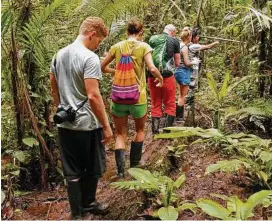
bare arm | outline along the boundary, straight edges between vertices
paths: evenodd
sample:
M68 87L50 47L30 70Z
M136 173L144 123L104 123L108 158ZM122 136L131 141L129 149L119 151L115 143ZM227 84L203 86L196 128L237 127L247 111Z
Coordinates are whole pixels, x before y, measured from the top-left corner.
M109 73L113 74L115 73L115 69L108 67L108 66L111 62L112 60L113 62L114 57L111 57L113 56L109 53L107 53L107 55L103 61L101 63L101 69L103 73Z
M191 61L190 63L188 51L188 47L183 47L182 50L181 50L184 61L185 66L192 66L193 64Z
M153 62L151 52L147 53L144 57L145 62L148 68L148 69L154 77L162 80L163 79L162 76L159 71L155 66Z
M59 105L60 101L59 96L59 92L57 82L55 77L53 73L51 72L49 73L50 77L51 89L51 94L53 98L53 102L55 107L57 107Z
M179 67L181 59L180 54L181 53L178 53L174 54L174 59L175 67Z
M212 43L207 45L201 45L200 50L199 48L200 51L207 50L212 48L216 45L219 44L219 41L216 41Z
M103 100L99 90L99 83L97 79L88 78L84 80L84 81L89 102L93 112L97 118L100 123L101 123L103 127L105 127L109 126L108 118L105 111L105 108Z

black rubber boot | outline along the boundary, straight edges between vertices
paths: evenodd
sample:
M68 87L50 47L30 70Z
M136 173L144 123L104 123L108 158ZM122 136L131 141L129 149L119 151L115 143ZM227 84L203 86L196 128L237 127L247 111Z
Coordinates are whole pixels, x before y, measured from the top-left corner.
M118 178L122 178L124 177L125 161L125 150L123 149L118 149L116 150L115 151L115 157L117 169L117 176Z
M159 133L160 123L160 117L152 117L152 131L153 135L158 134Z
M94 178L89 176L85 176L82 181L82 213L83 215L87 213L87 212L97 214L106 214L107 210L107 206L104 205L96 201L96 193L98 181L98 178Z
M82 209L81 204L82 206L82 198L81 181L79 180L77 181L68 181L68 185L67 189L69 202L71 210L71 215L73 220L77 220L82 218L81 215Z
M141 167L144 166L140 164L140 162L142 155L143 142L131 142L130 157L130 167Z
M173 116L166 114L165 117L165 127L169 127L173 126L174 120L175 120L175 116ZM164 128L164 132L167 133L171 132L169 131L171 130L165 130Z
M176 121L182 121L184 116L184 106L180 106L176 105Z

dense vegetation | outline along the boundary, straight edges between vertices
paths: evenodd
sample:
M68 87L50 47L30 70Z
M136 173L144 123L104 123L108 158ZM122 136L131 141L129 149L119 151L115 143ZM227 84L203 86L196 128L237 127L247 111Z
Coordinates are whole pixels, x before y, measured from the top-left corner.
M210 42L209 37L223 38L218 47L202 54L203 65L201 71L200 88L196 94L195 109L188 111L187 126L198 126L202 128L173 128L172 133L158 135L157 138L172 138L178 144L169 147L169 154L176 159L182 154L186 145L198 144L205 148L216 147L219 153L228 156L227 160L218 162L206 168L206 175L219 170L236 173L244 169L251 182L247 185L258 186L259 195L252 195L248 202L255 198L256 204L241 204L240 198L227 196L217 196L232 205L238 203L241 207L224 208L211 200L201 199L194 203L178 205L174 189L180 188L186 178L183 174L175 181L163 174L146 172L130 171L134 178L148 182L146 186L136 182L115 184L116 187L141 189L150 193L160 193L157 203L163 208L154 215L164 219L177 219L180 210L199 208L211 216L221 219L248 219L257 204L268 206L271 201L266 197L272 193L264 190L272 189L272 155L271 151L272 119L272 1L264 0L202 0L198 1L156 0L152 1L136 0L48 0L44 1L30 0L3 0L1 16L2 88L2 124L1 133L2 153L2 201L11 203L16 191L30 191L37 187L43 190L50 189L62 181L61 165L58 154L56 130L50 119L52 108L48 72L51 60L55 52L72 41L77 35L78 27L82 20L88 16L101 16L110 28L109 36L101 45L97 52L101 57L115 42L126 38L125 24L132 16L137 16L144 22L145 30L144 35L146 42L152 34L160 33L165 25L171 23L180 29L187 25L197 27L201 30L201 43ZM105 75L101 89L107 108L109 103L110 78ZM211 213L209 209L217 207L219 213ZM236 212L242 208L247 208L243 214ZM171 217L164 216L169 213ZM196 114L202 115L197 118Z

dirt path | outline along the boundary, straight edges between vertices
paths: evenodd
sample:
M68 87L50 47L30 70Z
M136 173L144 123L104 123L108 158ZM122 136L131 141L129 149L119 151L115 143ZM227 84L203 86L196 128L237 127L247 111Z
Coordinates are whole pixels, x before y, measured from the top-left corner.
M186 175L186 183L178 192L179 201L193 202L200 198L205 198L214 199L210 194L213 193L228 195L236 195L242 199L246 198L254 192L250 189L246 189L247 185L245 177L238 175L227 175L224 173L215 173L210 175L204 176L206 167L211 164L223 159L217 151L211 148L204 148L200 146L196 146L188 147L186 151L177 162L178 168L174 169L171 166L167 156L167 146L178 141L164 140L153 140L151 133L151 126L149 122L147 125L147 134L144 147L143 159L148 169L152 171L156 170L162 172L174 179L179 176L179 171L183 171ZM143 219L145 212L153 209L145 193L128 190L119 190L115 189L110 186L110 177L115 174L115 167L114 152L107 150L107 171L99 183L97 195L98 200L109 205L109 213L104 216L89 215L83 219L108 220L116 220ZM37 192L15 199L16 209L11 219L18 220L41 220L64 220L69 218L69 206L65 190L63 187L53 190L49 192ZM179 219L184 220L194 220L213 219L197 210L195 214L189 211L184 211L179 214ZM262 210L258 209L254 219L263 219ZM131 140L133 136L130 129L129 136ZM127 153L126 165L129 164L128 159L129 157ZM219 203L223 201L216 199Z
M100 201L109 205L109 213L103 217L92 215L85 217L85 219L106 219L110 220L121 219L137 219L144 208L143 200L145 195L132 191L116 190L110 186L110 178L116 173L115 166L114 152L108 147L107 152L107 170L102 179L100 180L97 193L97 199ZM67 220L70 214L69 209L69 205L67 199L66 191L64 187L60 187L51 191L45 192L35 192L21 197L15 198L15 209L11 218L14 220L41 220ZM167 154L166 144L170 141L160 140L154 141L151 132L151 126L149 122L147 124L147 132L142 160L148 167L152 168L156 167L156 163L162 156ZM131 127L129 131L129 140L133 139L133 127ZM128 169L129 161L129 151L127 151L126 158L126 166ZM130 120L128 125L134 125Z

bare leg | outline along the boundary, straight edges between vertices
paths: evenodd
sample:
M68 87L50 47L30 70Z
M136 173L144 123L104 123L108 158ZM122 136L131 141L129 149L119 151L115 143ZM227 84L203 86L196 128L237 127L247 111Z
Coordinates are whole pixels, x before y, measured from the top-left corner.
M185 102L185 98L188 92L188 90L189 86L187 85L178 85L180 86L179 95L178 106L184 106Z
M136 133L134 141L137 142L143 142L144 140L145 135L144 133L144 129L147 116L146 114L144 117L138 119L134 119L135 123L136 131Z
M125 149L127 134L127 130L128 116L124 117L113 117L116 130L117 135L116 140L115 147L116 151L118 149Z

